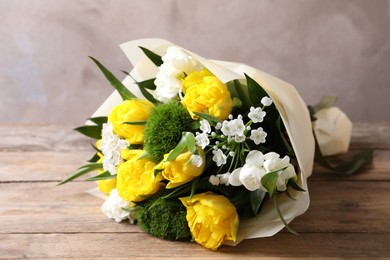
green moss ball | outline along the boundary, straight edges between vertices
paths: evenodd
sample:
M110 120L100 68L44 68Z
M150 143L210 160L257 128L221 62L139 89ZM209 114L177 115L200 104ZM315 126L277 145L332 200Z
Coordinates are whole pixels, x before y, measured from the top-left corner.
M149 207L153 203L151 202L146 203L138 212L137 215L137 220L140 227L146 232L156 237L169 240L190 240L191 236L186 217L186 210L184 206L178 201L169 201L169 203L164 203L156 205Z
M174 149L179 142L182 136L182 132L191 130L192 118L184 106L180 103L176 101L166 103L157 105L150 114L145 126L144 137L144 149L150 154L154 161L158 162L162 160L164 155Z

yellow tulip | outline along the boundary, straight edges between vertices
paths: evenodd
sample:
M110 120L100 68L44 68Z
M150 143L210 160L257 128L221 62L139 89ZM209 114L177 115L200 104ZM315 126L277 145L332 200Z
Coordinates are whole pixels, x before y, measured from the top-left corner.
M126 122L139 122L146 121L151 111L154 107L153 103L143 99L133 99L125 101L113 108L108 116L108 120L113 124L114 133L127 140L132 144L142 144L144 137L144 125L140 125L124 124Z
M238 214L234 206L226 197L209 192L195 195L192 198L188 197L180 198L182 204L186 207L187 211L186 218L193 238L196 242L209 249L216 250L225 240L235 241L239 222Z
M222 120L226 119L231 112L232 111L233 103L231 96L226 84L223 83L209 71L205 69L191 73L182 81L182 90L185 95L183 100L180 102L187 108L193 119L198 119L194 112L206 113L217 118Z
M118 167L117 176L117 189L120 196L125 200L131 202L138 202L143 200L160 190L165 185L161 182L163 179L161 174L154 175L155 163L141 158L140 157L144 150L134 150L138 154L134 156L129 160L123 163Z
M102 180L98 180L98 189L102 192L107 195L109 195L111 191L115 188L116 188L116 178L112 179Z
M177 187L181 185L189 182L198 176L203 172L205 164L204 151L198 146L198 151L202 159L202 163L199 167L193 164L191 159L192 153L186 149L183 153L179 154L176 158L170 161L166 161L166 160L170 153L164 155L164 159L156 166L155 170L162 170L161 172L164 179L169 181L166 187L168 189Z

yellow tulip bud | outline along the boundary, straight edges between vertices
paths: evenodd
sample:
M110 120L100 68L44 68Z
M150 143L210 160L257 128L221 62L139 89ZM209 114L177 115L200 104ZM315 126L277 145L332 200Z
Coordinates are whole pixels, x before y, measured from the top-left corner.
M235 241L239 222L239 218L235 207L226 197L209 192L195 195L192 198L188 197L180 198L181 202L186 207L187 211L186 218L193 238L196 242L209 249L216 250L225 240Z
M150 113L154 106L153 104L147 100L141 99L132 99L125 101L113 108L111 112L108 116L108 120L113 124L114 133L129 141L131 145L132 144L142 144L144 137L144 125L140 125L124 124L126 122L139 122L146 121Z

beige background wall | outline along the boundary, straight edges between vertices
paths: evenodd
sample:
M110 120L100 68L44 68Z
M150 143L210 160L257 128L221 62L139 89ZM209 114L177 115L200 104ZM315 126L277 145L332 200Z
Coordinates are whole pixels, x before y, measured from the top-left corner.
M243 62L275 75L295 85L307 103L316 103L325 93L339 96L338 105L349 114L352 121L377 121L390 120L390 0L213 0L205 1L183 0L148 1L134 0L62 0L0 0L0 122L53 122L82 123L112 91L99 72L86 56L91 55L99 59L121 78L120 70L131 70L129 63L118 47L120 43L139 38L156 37L167 39L208 58Z

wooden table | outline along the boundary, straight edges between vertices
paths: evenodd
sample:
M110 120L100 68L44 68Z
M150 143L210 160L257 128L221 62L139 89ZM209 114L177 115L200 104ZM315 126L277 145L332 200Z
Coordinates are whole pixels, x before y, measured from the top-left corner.
M78 181L62 186L56 186L57 182L70 174L87 160L92 153L89 140L70 130L74 127L69 125L21 124L0 124L0 259L17 258L147 258L223 258L258 257L275 259L288 257L301 259L306 258L390 258L390 122L371 124L358 124L354 127L351 149L353 151L369 148L375 149L374 163L357 176L347 176L335 175L316 166L309 182L311 205L307 212L293 221L290 225L300 233L299 238L283 230L272 238L247 240L235 247L223 246L216 252L210 251L194 243L164 241L145 234L137 226L126 223L118 224L106 218L100 208L103 201L84 192L95 187L95 183Z

